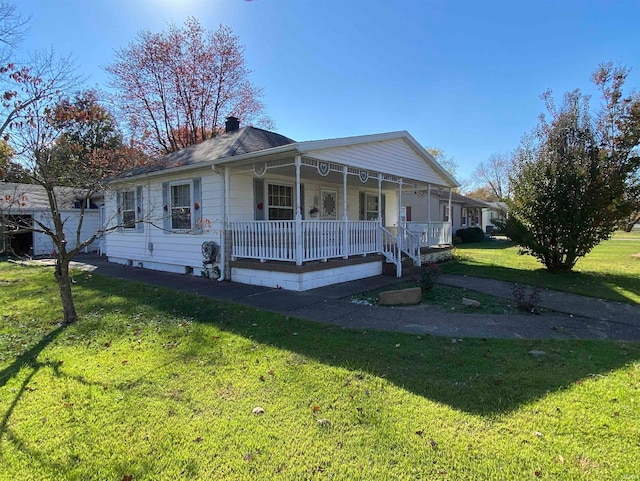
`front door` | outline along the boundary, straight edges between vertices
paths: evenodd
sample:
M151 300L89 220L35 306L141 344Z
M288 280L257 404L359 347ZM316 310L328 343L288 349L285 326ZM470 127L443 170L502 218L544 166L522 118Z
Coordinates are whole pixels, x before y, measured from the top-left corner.
M321 189L321 219L326 220L337 220L337 204L338 192L335 190L325 189Z

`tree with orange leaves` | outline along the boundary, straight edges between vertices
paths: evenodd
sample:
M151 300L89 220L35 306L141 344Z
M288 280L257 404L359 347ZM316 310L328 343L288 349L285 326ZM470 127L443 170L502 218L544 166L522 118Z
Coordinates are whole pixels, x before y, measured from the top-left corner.
M105 69L112 75L111 86L117 90L116 101L136 138L144 142L149 152L166 154L211 138L222 131L225 118L233 114L246 124L255 123L270 129L273 123L265 114L265 108L260 99L262 91L250 82L242 45L229 27L221 26L215 31L205 30L195 18L189 18L181 29L171 24L167 31L159 33L141 32L135 41L116 52L116 60Z

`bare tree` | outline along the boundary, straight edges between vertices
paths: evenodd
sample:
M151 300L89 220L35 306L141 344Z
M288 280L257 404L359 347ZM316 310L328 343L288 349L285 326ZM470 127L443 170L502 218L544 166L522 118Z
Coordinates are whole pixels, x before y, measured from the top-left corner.
M6 63L9 59L13 51L21 42L30 19L17 14L15 6L5 0L0 0L0 64Z
M474 174L478 188L482 189L489 192L493 200L502 200L507 197L509 190L509 180L513 167L513 162L510 156L503 154L492 154L486 161L479 164L476 168Z

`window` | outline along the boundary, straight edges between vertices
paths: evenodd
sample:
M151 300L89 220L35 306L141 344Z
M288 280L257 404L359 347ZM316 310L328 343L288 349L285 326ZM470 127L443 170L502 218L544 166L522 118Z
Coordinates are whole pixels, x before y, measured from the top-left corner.
M449 208L448 204L443 204L442 209L442 220L445 221L449 221Z
M171 185L171 196L170 200L171 204L171 230L188 230L192 228L192 221L191 186L190 182L183 184Z
M127 229L128 230L143 230L142 215L143 211L142 188L143 187L139 186L134 190L122 191L117 193L118 225L119 230Z
M365 220L378 220L378 196L374 195L366 194L365 211Z
M124 227L122 228L131 229L135 228L136 215L135 196L134 191L127 191L121 193L121 225Z
M463 208L465 207L461 208L461 224L462 226L466 226L467 224L467 208Z
M293 193L293 187L291 186L274 184L268 184L268 194L267 198L268 204L268 220L293 220L294 216Z

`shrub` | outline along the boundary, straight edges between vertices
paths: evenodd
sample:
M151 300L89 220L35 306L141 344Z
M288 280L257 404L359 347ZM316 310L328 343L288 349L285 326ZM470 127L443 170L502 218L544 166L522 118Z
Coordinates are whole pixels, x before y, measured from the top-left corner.
M459 236L455 235L454 234L452 241L453 245L458 245L462 243L462 239Z
M422 292L426 292L432 290L435 283L441 272L439 268L436 264L432 263L423 267L420 277L420 285Z
M482 242L485 237L484 233L481 228L477 227L470 228L465 228L457 230L456 236L460 238L462 243L473 243Z
M536 313L536 309L537 305L540 300L540 289L532 286L528 287L520 284L516 284L513 289L513 295L517 310L525 311L532 313Z

